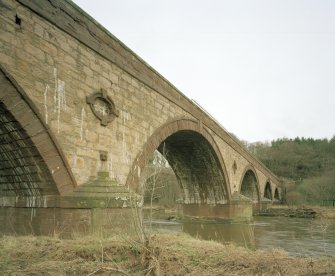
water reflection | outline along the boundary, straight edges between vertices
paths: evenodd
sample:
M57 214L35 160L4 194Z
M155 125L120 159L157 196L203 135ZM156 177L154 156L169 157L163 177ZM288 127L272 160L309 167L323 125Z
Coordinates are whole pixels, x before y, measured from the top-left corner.
M217 223L211 223L189 222L184 222L182 228L183 232L187 233L193 236L201 239L210 240L215 240L224 243L233 243L237 245L253 248L255 248L254 229L254 225L245 223L246 224L236 223L227 224Z
M266 217L255 217L253 223L237 223L229 224L209 222L172 222L161 220L152 221L152 229L155 231L163 231L184 232L201 239L210 240L215 240L224 243L232 243L250 248L263 249L282 248L290 254L295 255L318 257L327 255L330 256L335 256L335 221L302 219L279 217L274 218Z

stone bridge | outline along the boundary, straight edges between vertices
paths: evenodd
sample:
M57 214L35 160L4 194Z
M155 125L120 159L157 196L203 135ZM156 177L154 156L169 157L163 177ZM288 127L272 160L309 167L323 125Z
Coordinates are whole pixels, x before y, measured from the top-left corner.
M253 156L230 134L199 106L180 92L170 83L115 37L69 0L0 0L0 198L0 223L2 232L9 232L13 229L20 232L46 233L51 225L65 228L70 224L82 229L89 229L93 225L104 226L113 220L113 227L117 227L114 218L129 216L130 199L142 192L140 181L145 166L156 149L163 154L173 169L183 192L183 207L185 215L224 218L243 215L244 210L238 202L269 202L280 198L279 181L270 171Z

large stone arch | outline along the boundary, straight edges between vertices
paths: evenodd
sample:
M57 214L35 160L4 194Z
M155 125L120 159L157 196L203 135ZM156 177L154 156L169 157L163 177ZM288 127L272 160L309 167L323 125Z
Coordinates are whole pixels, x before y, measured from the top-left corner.
M260 202L261 195L260 192L259 181L257 173L253 166L249 165L244 169L240 182L239 189L239 190L241 194L253 200L254 201L258 200L256 201Z
M185 203L226 203L230 201L231 197L230 187L224 162L221 155L218 147L213 138L198 121L184 118L179 118L165 124L156 130L147 141L142 150L137 156L133 164L127 179L127 185L139 193L139 179L144 168L152 154L157 149L164 155L173 169L184 193L184 197Z
M271 200L273 199L273 195L272 191L271 182L268 180L267 180L265 185L264 192L264 198L270 199Z
M39 113L37 108L19 85L1 65L0 67L0 171L0 196L27 196L62 195L72 191L76 185L76 183L67 163L53 135Z

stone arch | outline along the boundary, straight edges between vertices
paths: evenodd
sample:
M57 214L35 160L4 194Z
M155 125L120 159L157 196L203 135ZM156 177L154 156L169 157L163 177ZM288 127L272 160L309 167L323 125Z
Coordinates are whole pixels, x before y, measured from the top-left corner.
M272 200L273 198L271 184L269 180L268 180L265 185L264 192L264 198L266 198Z
M64 194L73 190L76 185L74 178L56 141L50 130L43 120L34 104L19 85L1 65L0 68L0 175L0 196L32 196L55 195Z
M274 199L279 200L280 200L280 197L278 188L276 186L274 194Z
M231 199L230 187L224 162L218 147L212 136L204 128L198 121L184 118L179 118L165 124L156 130L147 141L143 149L136 158L127 179L127 185L139 193L139 179L142 171L151 156L156 149L162 153L168 161L172 168L184 193L184 199L185 203L225 203Z
M241 194L255 201L259 202L260 200L261 194L260 196L259 182L257 174L253 166L249 165L248 165L245 169L242 175L240 183L240 189L239 189Z

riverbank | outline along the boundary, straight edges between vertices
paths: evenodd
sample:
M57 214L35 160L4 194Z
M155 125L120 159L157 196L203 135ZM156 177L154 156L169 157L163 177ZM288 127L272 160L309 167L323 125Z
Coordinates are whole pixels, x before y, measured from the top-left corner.
M306 206L301 207L293 206L279 205L275 205L265 210L260 211L255 214L258 216L272 216L277 217L275 216L281 217L279 216L285 217L308 218L331 219L335 219L335 208L329 207L318 207L312 206L304 207Z
M187 235L178 233L168 234L154 234L145 247L125 237L115 237L107 239L100 239L96 237L88 237L71 240L65 240L49 237L1 237L0 242L0 271L5 275L137 275L146 275L151 269L152 275L316 275L335 275L335 258L323 258L317 259L294 257L289 257L283 250L255 251L231 245L224 245L216 242L198 240Z
M326 219L335 219L335 208L331 207L311 207L316 211L317 214L317 218Z

